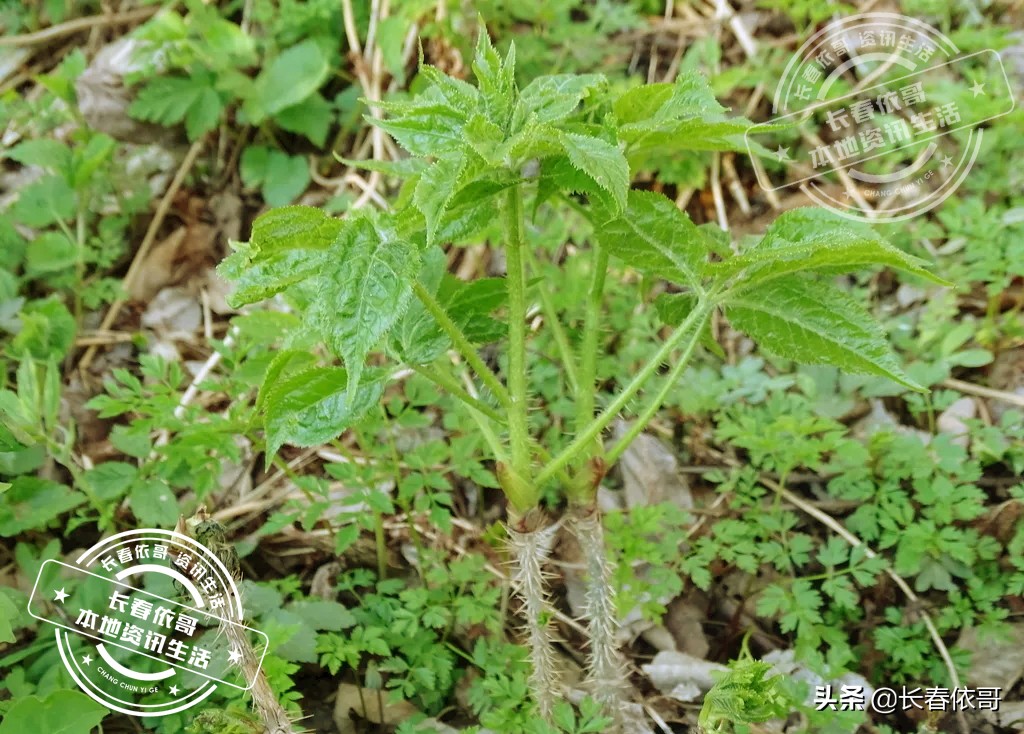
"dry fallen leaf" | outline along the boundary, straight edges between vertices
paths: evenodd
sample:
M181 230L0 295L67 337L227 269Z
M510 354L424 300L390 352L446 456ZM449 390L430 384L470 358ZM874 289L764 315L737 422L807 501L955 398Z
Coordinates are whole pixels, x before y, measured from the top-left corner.
M997 354L990 367L989 378L989 385L993 388L1024 397L1024 347L1002 351ZM1006 412L1012 410L1022 411L1020 407L1011 404L1002 400L990 400L988 404L994 420L999 421Z
M334 722L340 734L355 734L361 730L352 717L353 713L358 717L379 725L394 726L419 713L418 709L409 702L402 700L395 702L391 700L390 692L364 688L351 684L343 683L338 687L334 711Z
M161 332L179 334L193 334L202 322L202 311L197 298L186 289L179 287L171 287L160 290L150 302L141 318L142 326Z
M622 477L626 508L671 502L684 509L691 509L694 505L687 479L679 473L679 465L676 456L660 440L649 434L641 433L623 453L617 465ZM628 423L619 420L615 426L613 440L617 440L628 428Z
M172 145L182 140L182 129L139 121L129 115L128 110L134 98L134 91L125 85L124 76L142 70L142 64L135 58L142 41L130 38L122 38L102 48L75 83L75 88L81 113L91 127L120 141L138 144L159 143L165 145Z
M963 397L954 402L937 417L936 425L937 431L952 436L951 442L957 445L966 447L969 440L969 429L965 421L977 417L977 406L974 399L970 397Z
M704 632L702 623L706 620L706 615L702 606L707 604L705 593L696 590L685 599L680 596L669 605L663 623L671 635L679 651L701 658L705 658L710 650L710 646ZM701 605L694 602L700 599Z
M991 637L979 638L976 628L968 627L963 630L957 642L957 647L971 654L971 661L966 682L973 687L996 687L1008 692L1024 675L1024 623L1009 624L1009 637Z
M137 275L129 286L129 297L134 300L146 302L164 287L171 285L185 285L196 291L206 276L200 275L214 267L221 254L217 246L218 230L214 226L200 222L196 222L178 228L152 248Z
M643 671L658 690L664 694L683 702L695 701L716 683L711 673L716 671L723 672L727 670L726 666L680 652L670 651L658 652L651 663L642 666Z

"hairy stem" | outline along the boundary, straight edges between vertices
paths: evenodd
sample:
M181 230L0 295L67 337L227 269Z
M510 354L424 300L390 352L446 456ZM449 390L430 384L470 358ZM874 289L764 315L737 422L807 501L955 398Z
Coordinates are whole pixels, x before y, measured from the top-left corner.
M508 461L505 449L492 428L485 415L471 408L470 413L477 425L485 441L490 448L495 458L499 462L504 462ZM468 373L462 371L461 376L466 386L467 393L475 400L479 400L479 396L473 383Z
M519 186L513 186L507 191L504 214L504 229L506 246L507 284L509 304L509 323L508 382L510 395L509 418L509 430L512 466L519 477L529 483L531 475L526 368L526 286L524 258L522 193Z
M465 360L472 370L502 404L509 408L510 402L508 391L494 373L484 362L466 336L441 305L419 281L414 281L413 286L414 293L441 328L452 341L454 347Z
M411 365L410 368L461 401L469 408L487 417L501 425L505 421L504 417L493 408L482 401L478 398L471 395L457 383L454 377L441 370L437 370L425 365Z
M511 577L512 588L523 602L523 615L526 621L525 629L532 666L529 682L531 690L542 718L550 722L554 705L557 699L558 676L555 665L549 619L550 615L545 572L543 568L550 554L558 525L547 525L533 530L519 530L509 527L509 546L512 552L514 568Z
M254 681L249 691L255 708L262 722L265 734L296 734L291 721L270 684L265 669L261 667L261 657L257 656L249 638L247 628L226 619L219 619L218 634L224 634L231 646L232 652L239 656L238 664L244 673L244 679ZM224 528L219 523L211 522L205 506L200 506L195 515L187 521L182 517L179 521L177 531L193 538L199 543L207 546L224 564L235 579L240 578L239 562L235 549L227 540ZM205 534L198 536L193 528L207 526Z
M672 388L677 384L687 366L694 350L700 339L707 315L695 324L695 326L683 349L683 352L656 394L648 403L623 435L610 450L606 457L606 461L609 465L614 464L629 445L645 428L663 404Z
M595 240L594 245L593 272L587 300L584 323L583 337L580 349L580 363L579 386L576 395L576 431L579 435L594 418L596 370L598 343L600 331L603 295L610 253ZM601 450L600 441L594 441L594 455L599 455Z
M573 395L580 393L573 353L564 326L558 318L558 314L547 288L542 283L537 290L540 298L546 325L550 328L566 373L566 378ZM540 275L540 269L536 259L532 257L530 252L526 249L526 254L529 261L531 270L536 277Z
M246 675L246 679L256 678L250 691L255 709L263 723L267 734L296 734L288 715L279 703L276 693L272 689L249 640L245 628L240 625L223 622L219 627L231 644L233 649L241 655L240 664Z
M607 714L619 725L619 717L626 688L624 661L619 651L616 635L619 628L614 589L611 583L611 567L606 557L603 529L600 514L595 507L574 506L573 510L572 529L579 543L586 564L585 607L589 636L588 679L593 697L602 704Z
M649 362L637 373L631 381L612 401L607 408L582 431L576 437L565 449L544 466L536 480L538 485L551 478L554 473L571 462L589 446L626 406L633 397L653 376L670 355L689 335L695 324L702 324L708 318L713 306L712 302L704 296L683 323L677 328ZM692 350L692 346L687 349L687 357Z

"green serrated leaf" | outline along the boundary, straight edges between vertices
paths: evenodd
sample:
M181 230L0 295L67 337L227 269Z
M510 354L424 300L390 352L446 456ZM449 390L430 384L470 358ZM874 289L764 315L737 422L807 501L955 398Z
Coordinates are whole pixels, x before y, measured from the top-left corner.
M557 128L551 125L531 121L525 125L502 145L498 152L498 158L521 162L536 158L541 159L556 156L567 161L569 160L561 140L563 133ZM579 175L593 182L593 179L580 171L572 169ZM600 188L595 181L595 188Z
M698 71L688 70L680 73L673 84L672 94L655 114L655 118L666 119L679 119L685 117L708 117L721 114L726 110L717 100L705 76Z
M13 537L26 530L45 528L61 514L75 508L85 502L84 495L56 482L24 476L13 479L9 490L4 495L4 500L0 505L0 536Z
M265 146L248 146L242 155L240 162L240 173L244 184L248 187L260 186L265 201L272 207L282 207L294 201L309 186L310 178L308 163L303 156L291 156L279 150Z
M625 125L654 118L659 110L666 104L673 94L674 85L670 83L657 83L638 86L623 93L613 104L613 111L619 123Z
M70 149L64 144L56 140L48 139L38 139L21 142L5 153L6 157L23 164L43 167L57 173L67 172L70 168L72 158Z
M446 104L454 109L475 110L481 101L480 91L469 83L455 77L449 76L436 67L424 63L419 70L419 74L431 84L433 93Z
M366 356L398 319L407 305L421 264L419 254L412 244L398 237L393 224L383 216L373 218L361 212L348 217L331 258L323 264L320 277L322 297L311 303L306 315L308 323L317 330L334 353L342 357L348 370L352 390L358 384Z
M586 194L595 211L595 221L602 221L615 215L617 203L609 193L597 185L594 180L573 166L566 155L558 155L542 159L537 194L534 200L534 217L542 204L559 194Z
M129 493L130 507L142 526L158 528L173 528L179 516L177 501L174 494L163 480L157 479L152 479L137 483Z
M353 385L348 372L342 368L318 367L298 373L286 379L269 393L265 405L265 424L268 462L285 443L301 447L315 446L333 439L376 404L383 393L383 382L378 379Z
M138 470L134 465L123 462L107 461L83 473L82 481L90 487L93 494L101 500L113 500L118 499L126 493L134 482L138 475Z
M744 287L803 270L835 273L848 272L872 266L888 266L943 285L952 285L927 271L924 261L905 253L882 240L868 227L849 222L821 209L808 208L787 211L775 220L759 243L740 255L713 267L713 271L726 278L744 271Z
M628 125L619 127L618 138L626 144L626 152L630 162L641 168L655 167L665 161L665 156L676 152L689 151L734 151L745 152L749 149L743 135L752 123L741 118L712 121L697 119Z
M619 211L626 209L626 201L630 183L629 167L622 152L618 147L598 138L570 133L564 133L561 140L562 145L571 164L592 179L603 189L613 196Z
M41 228L70 219L75 213L77 197L74 191L61 175L51 174L44 177L22 189L17 200L10 209L15 220L31 227Z
M697 300L694 295L686 293L662 293L655 299L654 306L663 322L671 326L680 326L697 304ZM726 356L723 348L714 338L711 319L705 319L700 338L701 344L715 355L722 358Z
M68 690L56 690L49 694L45 699L39 696L26 696L14 701L0 725L0 734L23 734L27 732L46 732L50 734L89 734L104 718L109 711L81 692Z
M497 195L516 183L514 179L479 179L465 185L452 199L443 217L435 238L438 241L449 241L457 244L478 237L495 223L496 218L494 214L499 204L496 199Z
M307 39L287 49L265 67L257 78L254 87L254 97L248 100L245 108L253 123L257 124L265 118L303 101L321 87L329 72L329 62L317 42L312 39Z
M700 271L706 254L703 244L703 237L686 213L679 210L671 200L659 194L632 190L628 197L628 207L622 216L602 226L598 235L603 246L626 263L637 269L674 282L698 287Z
M419 300L413 300L389 334L389 349L407 364L416 365L430 364L450 346L450 340ZM440 248L432 247L424 252L422 268L418 280L431 295L437 294L446 268L446 255Z
M505 140L504 132L496 125L481 114L475 114L469 120L463 129L466 141L479 156L489 163L496 164L500 156L499 151Z
M533 114L539 123L560 121L571 115L577 109L584 98L607 85L606 77L601 74L556 74L537 77L521 90L520 97L528 112Z
M257 395L255 406L255 411L260 414L264 411L269 394L273 392L280 381L296 371L308 369L315 361L314 356L307 351L295 350L282 350L276 354L268 366L262 383Z
M396 161L376 161L371 158L356 161L350 158L343 158L335 153L335 160L348 166L366 171L376 171L400 178L409 178L423 172L431 163L421 158L406 158Z
M190 109L209 86L210 79L204 76L190 77L170 76L152 78L139 90L129 109L129 114L136 119L167 125L172 125L182 122Z
M213 88L205 88L197 96L189 108L185 116L186 134L189 140L194 141L217 126L225 106L218 93Z
M406 150L416 156L439 155L456 151L464 145L462 130L467 121L466 114L447 105L430 101L425 93L414 103L382 103L378 105L389 113L389 117L383 120L369 116L364 119L386 131Z
M734 327L748 334L764 349L781 357L809 364L829 364L851 372L886 376L918 392L925 390L905 374L879 327L868 312L848 295L833 286L794 275L789 275L731 294L725 304L726 314Z
M613 105L613 109L620 124L627 125L644 121L662 122L695 118L721 117L725 109L717 100L705 77L697 71L681 72L674 83L660 83L643 85L623 93Z
M313 93L301 102L282 109L274 115L274 121L285 130L306 136L314 145L321 147L325 145L328 133L335 118L334 107L318 93Z
M78 260L78 246L61 232L52 231L42 233L30 244L26 256L26 273L33 276L64 271L74 266Z
M38 359L62 358L73 345L77 325L75 319L56 294L44 299L31 301L24 305L19 315L20 329L8 345L8 353L17 356L30 355Z
M372 159L364 159L358 160L345 158L335 154L335 159L346 165L369 171L376 171L401 178L408 178L419 174L430 165L428 161L422 158L405 158L395 161L379 161Z
M106 135L97 133L91 136L86 144L74 149L70 166L71 172L70 182L75 189L80 191L94 184L93 178L105 164L112 160L117 149L117 144L114 139Z
M329 600L309 600L292 603L287 609L301 618L310 629L333 631L337 632L354 626L357 621L355 617L348 609L338 602Z
M293 206L268 211L254 221L250 242L236 244L237 250L218 267L218 272L225 278L236 282L236 289L228 299L234 307L255 302L276 294L291 285L318 273L326 260L330 258L329 250L337 243L344 225L342 220L336 219L313 207Z
M452 277L447 279L439 294L440 302L471 343L482 344L498 339L506 333L508 327L488 315L505 304L507 297L507 284L503 278L482 278L467 283Z
M510 44L505 60L501 59L491 42L486 28L482 22L478 27L478 41L472 66L484 108L489 119L503 130L507 130L518 98L515 80L515 43Z
M466 165L466 157L460 152L440 157L422 173L413 196L413 203L423 215L426 223L428 245L433 244L439 223L449 203L462 185L462 175Z

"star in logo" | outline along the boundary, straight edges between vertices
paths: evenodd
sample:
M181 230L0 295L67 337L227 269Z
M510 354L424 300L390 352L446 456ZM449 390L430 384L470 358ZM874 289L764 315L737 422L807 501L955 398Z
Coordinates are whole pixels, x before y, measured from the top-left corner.
M230 663L237 663L241 661L242 657L240 652L236 648L232 647L228 655Z
M90 655L87 654L82 657L82 660L83 664L88 665L86 666L91 665L92 659Z
M942 158L942 165L944 169L952 165L953 163L951 156L947 155Z
M71 596L65 592L65 588L63 587L59 590L54 590L55 596L54 601L58 602L63 603L65 599Z
M776 154L778 161L781 162L788 160L790 160L789 147L784 147L779 144Z
M169 689L169 693L174 696L177 696L180 691L176 685L172 685Z
M981 95L985 95L984 88L984 84L980 82L975 82L975 84L970 88L975 98Z

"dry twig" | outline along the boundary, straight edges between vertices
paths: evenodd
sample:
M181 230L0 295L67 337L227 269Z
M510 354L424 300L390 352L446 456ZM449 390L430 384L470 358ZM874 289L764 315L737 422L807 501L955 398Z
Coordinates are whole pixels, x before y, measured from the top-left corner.
M92 29L107 26L128 25L146 20L161 10L160 5L155 5L136 9L117 14L107 14L77 18L36 32L0 38L0 47L23 47L39 45Z

